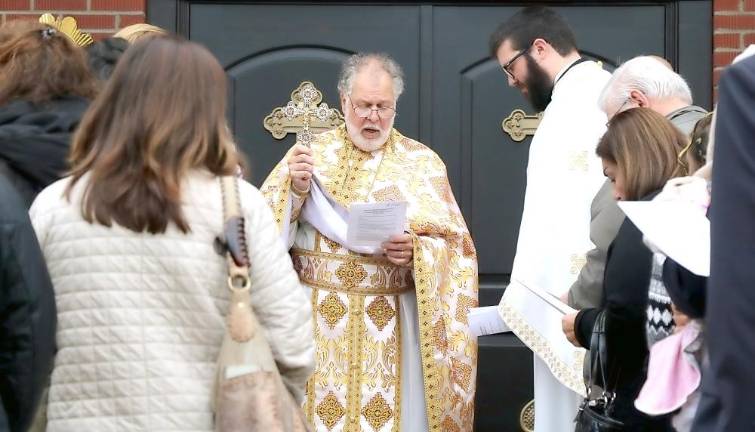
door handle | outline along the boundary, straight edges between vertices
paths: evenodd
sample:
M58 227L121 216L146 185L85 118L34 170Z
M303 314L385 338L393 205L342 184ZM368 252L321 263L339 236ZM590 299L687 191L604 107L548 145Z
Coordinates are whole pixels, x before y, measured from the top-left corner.
M514 142L521 142L528 136L534 135L543 116L543 112L533 115L528 115L521 109L516 108L512 111L509 116L504 119L501 124L503 131L509 135Z

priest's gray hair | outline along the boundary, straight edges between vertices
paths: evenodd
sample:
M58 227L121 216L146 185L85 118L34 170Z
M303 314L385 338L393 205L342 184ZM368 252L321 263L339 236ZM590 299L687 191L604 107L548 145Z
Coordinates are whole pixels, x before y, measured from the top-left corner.
M692 97L689 85L682 77L657 58L652 56L639 56L627 61L616 69L601 93L598 102L601 109L607 113L617 110L630 98L631 91L636 90L653 99L677 98L690 106L692 102Z
M391 77L393 84L393 93L397 102L404 89L403 72L398 63L385 53L357 53L347 58L343 63L338 83L338 88L339 92L342 96L351 94L354 78L361 68L374 61L378 63Z

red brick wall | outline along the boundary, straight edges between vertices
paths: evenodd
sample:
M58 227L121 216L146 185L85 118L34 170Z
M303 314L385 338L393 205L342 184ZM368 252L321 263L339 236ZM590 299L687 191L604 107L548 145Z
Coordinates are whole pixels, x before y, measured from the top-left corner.
M714 61L714 87L717 83L721 72L724 67L730 64L734 57L750 44L755 44L755 0L714 0L714 15L713 19L714 35L714 51L713 55Z
M56 16L61 15L75 17L81 30L91 33L96 40L111 35L119 29L135 23L141 23L145 21L146 0L0 0L0 23L15 19L38 19L41 14L49 12Z

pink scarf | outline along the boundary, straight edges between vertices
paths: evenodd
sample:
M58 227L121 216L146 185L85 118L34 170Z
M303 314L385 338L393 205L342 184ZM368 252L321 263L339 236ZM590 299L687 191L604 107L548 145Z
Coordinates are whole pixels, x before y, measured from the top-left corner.
M652 346L649 359L647 378L635 402L635 407L640 411L650 415L660 415L672 412L683 406L699 386L701 381L701 372L697 361L692 353L684 351L698 339L700 332L700 328L695 322L691 322L676 333L658 342Z

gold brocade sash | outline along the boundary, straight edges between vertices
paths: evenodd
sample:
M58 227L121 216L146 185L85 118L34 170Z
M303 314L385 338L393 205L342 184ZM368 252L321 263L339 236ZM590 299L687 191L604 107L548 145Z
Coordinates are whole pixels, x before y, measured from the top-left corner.
M383 295L398 295L414 289L414 282L411 268L396 266L384 258L311 251L293 248L291 254L294 267L299 275L301 282L312 287L351 294L376 296Z

